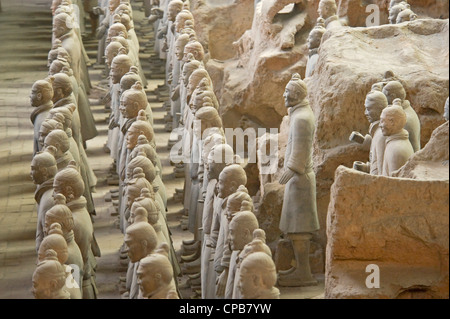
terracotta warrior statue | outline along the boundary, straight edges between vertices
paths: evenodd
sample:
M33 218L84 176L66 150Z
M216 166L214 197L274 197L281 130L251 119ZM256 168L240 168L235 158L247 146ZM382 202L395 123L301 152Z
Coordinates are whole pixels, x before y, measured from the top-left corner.
M73 136L79 147L84 148L83 142L93 138L98 134L93 114L90 108L90 103L83 90L78 90L78 100L73 89L77 84L72 82L74 78L65 73L65 70L62 70L58 73L54 74L55 79L53 83L54 97L53 96L54 107L57 108L69 104L73 104L77 107L73 113L73 119L71 128Z
M135 63L135 58L130 52L130 43L126 37L126 34L123 32L119 32L119 35L112 37L111 37L110 41L113 42L119 42L124 48L123 52L121 52L121 54L125 54L129 56L133 64ZM110 43L108 41L108 47Z
M30 119L34 127L34 148L33 155L41 150L38 143L40 127L43 121L47 118L49 111L53 108L53 104L52 100L53 96L53 89L52 84L54 80L53 76L43 80L38 80L33 84L30 96L30 101L31 105L34 109L31 114Z
M162 243L155 252L141 259L137 271L137 276L142 298L153 299L179 299L179 297L175 286L172 267L168 258L169 251L169 247L166 243Z
M69 255L67 243L63 236L61 225L57 223L55 223L50 226L46 232L46 236L43 241L38 251L38 261L42 261L45 257L45 252L49 249L53 249L57 253L57 257L59 261L63 264L65 264L68 258L68 253Z
M409 9L410 7L407 1L402 1L394 0L390 2L389 11L389 23L392 24L396 24L398 16L401 11Z
M401 105L394 105L384 109L380 117L380 127L383 134L386 138L384 155L383 160L383 170L381 175L387 176L391 176L393 172L401 168L414 153L413 147L408 137L408 131L404 127L407 120L407 116Z
M100 22L96 32L96 37L99 41L98 44L98 48L97 59L99 62L103 62L102 56L105 50L106 44L106 33L111 22L111 15L115 15L114 14L115 9L119 6L119 0L101 0L99 2L99 6L94 9L100 14L99 20Z
M113 60L111 64L110 75L111 82L111 86L109 94L111 98L111 114L109 126L108 137L108 146L111 151L111 157L116 161L117 161L119 154L118 146L120 129L120 124L121 116L119 108L120 104L120 81L123 76L128 72L133 64L129 56L124 53L123 49L120 49L118 54Z
M70 142L69 138L66 133L66 132L61 129L55 129L48 133L48 134L45 138L44 143L44 147L53 146L57 151L55 154L55 158L57 162L58 169L59 171L67 167L70 161L73 161L74 159L72 155L69 151L70 147Z
M31 172L30 174L33 181L37 186L35 193L35 198L37 205L37 214L36 243L36 251L37 251L44 237L44 227L45 215L49 209L53 207L54 203L53 198L53 180L58 171L56 160L54 156L56 149L52 146L50 146L43 151L36 154L33 158L31 164Z
M74 54L78 56L75 60L75 65L79 59L81 84L86 90L88 95L93 84L91 84L88 72L88 64L90 65L89 57L83 44L82 35L84 31L84 9L79 9L81 4L81 0L75 0L73 6L71 0L63 0L54 12L54 28L56 20L61 20L53 35L53 39L61 39L63 47L66 48L70 55ZM62 14L66 14L69 18L69 19L59 16ZM63 37L56 34L62 32ZM65 23L65 28L60 26ZM74 36L77 39L73 39Z
M189 106L194 116L199 108L203 106L210 106L218 110L219 108L219 104L216 96L213 89L212 83L209 74L202 78L195 89L192 94L189 102Z
M103 19L97 29L97 39L101 39L105 36L106 32L111 24L113 23L113 19L115 11L120 4L120 0L109 0L105 3L101 3L105 6L102 6Z
M185 136L184 131L185 133L186 119L186 113L188 109L187 104L187 96L188 94L187 89L190 77L192 73L203 64L199 61L195 60L193 54L188 54L187 61L182 61L184 54L184 44L181 48L175 49L177 58L180 62L180 70L179 85L173 88L171 92L171 99L175 100L179 99L180 104L176 116L173 120L172 124L172 128L177 130L175 131L178 133L169 139L169 143L181 143L178 145L183 145L183 141ZM183 162L178 165L178 167L182 172L184 164ZM188 38L181 38L184 39L188 42ZM183 161L186 162L187 158ZM180 35L178 38L182 37Z
M161 161L154 147L150 143L145 135L141 134L138 137L136 146L131 151L129 157L128 162L138 155L141 151L144 152L146 157L150 159L155 167L157 176L155 182L161 189L165 189L164 185L161 178L162 174L162 166ZM163 193L160 197L167 198L167 196L163 196Z
M205 168L207 177L206 178L207 182L206 191L203 195L204 201L202 219L202 229L203 233L201 253L201 270L202 299L211 299L215 298L215 290L216 274L214 270L214 264L210 261L210 257L214 255L214 248L217 242L211 243L211 231L214 213L220 208L221 200L218 196L216 191L219 175L226 166L232 164L234 160L234 152L231 146L225 143L223 143L212 147L208 155Z
M45 139L50 132L56 129L58 129L63 130L64 128L62 122L64 121L60 118L64 116L60 114L58 114L49 118L48 118L43 121L39 132L39 136L38 143L40 148L44 150L44 143Z
M240 267L240 272L238 280L238 286L242 299L280 299L280 292L275 286L277 278L275 264L270 256L263 252L255 252L244 258Z
M167 20L169 21L168 30L168 41L170 48L169 46L170 50L172 48L170 45L173 44L173 38L171 38L175 36L176 29L175 31L175 25L176 19L179 13L182 11L183 7L183 1L179 0L170 0L168 4L167 13ZM181 24L181 22L179 19L179 24ZM183 25L179 25L180 28Z
M326 28L324 26L324 20L318 17L316 26L312 29L308 37L308 41L309 55L305 73L305 78L311 76L315 68L318 58L318 50L321 43L322 36L326 32Z
M106 43L108 44L110 43L112 38L118 36L122 33L123 34L125 39L128 39L128 32L125 26L120 21L120 16L116 15L115 14L114 19L115 19L113 24L108 28L107 38ZM135 48L131 46L130 50L135 50Z
M174 44L172 64L172 71L170 84L171 86L171 113L173 117L172 127L173 129L177 128L180 120L181 110L181 88L180 84L182 83L181 79L181 75L182 61L184 54L184 48L189 40L189 36L186 34L180 34L176 39Z
M370 149L369 159L368 163L356 162L353 164L354 169L375 175L381 174L382 170L383 159L385 143L385 138L379 126L381 112L388 106L387 99L383 93L379 91L372 91L367 94L365 102L365 115L370 124L369 133L364 136L358 132L353 132L350 136L350 141L356 142Z
M58 261L57 254L53 249L47 250L45 259L37 265L37 267L33 274L32 280L33 284L32 292L36 299L70 299L70 294L65 288L67 274L64 266Z
M64 73L58 73L54 75L53 88L54 93L53 98L54 108L60 108L70 104L75 106L70 126L69 127L72 131L73 137L78 144L82 142L81 133L81 123L79 113L77 107L77 101L73 93L72 84L70 77Z
M147 222L142 221L138 222L136 221L128 227L125 234L124 241L127 247L127 252L134 271L139 267L140 260L153 252L157 245L157 236L152 226Z
M121 88L121 92L125 92L127 90L131 89L134 84L135 86L136 82L138 82L142 83L141 78L139 74L138 68L135 66L130 67L130 71L123 76L120 82ZM149 122L152 126L154 124L153 115L151 107L149 103L148 101L145 110Z
M336 1L334 0L320 0L318 9L319 17L323 19L324 20L324 24L326 29L330 29L339 27L343 26L340 20L337 12L337 8Z
M186 33L189 35L190 39L195 40L193 39L198 39L195 30L195 25L194 20L189 19L185 21L184 28L182 29L182 33Z
M156 146L154 139L154 133L153 128L150 124L146 118L145 111L141 109L137 118L135 122L131 124L130 128L128 129L127 134L125 139L127 151L131 153L135 148L137 144L140 135L144 135L148 142L150 140L150 146L155 148ZM126 159L131 161L131 158Z
M59 73L63 73L69 76L70 80L71 80L72 92L78 104L77 106L79 107L83 105L89 105L86 103L78 103L83 99L87 99L86 93L78 83L76 78L74 76L73 71L69 62L67 58L64 58L62 54L58 53L58 57L54 60L51 63L48 74L53 76ZM64 48L59 48L64 51L67 52Z
M55 39L59 39L63 48L67 51L71 58L71 64L75 77L80 84L82 80L82 52L81 45L80 41L73 28L74 24L74 19L69 14L65 13L58 13L53 18L53 35Z
M246 245L252 241L254 231L260 227L257 219L253 212L253 205L250 197L247 192L238 190L238 191L229 197L228 204L228 213L231 214L231 220L228 227L228 243L227 246L231 252L230 256L226 251L222 260L224 266L228 263L228 275L225 292L225 299L232 299L235 288L235 281L237 268L237 264L239 255ZM233 208L235 205L240 207ZM229 258L229 260L223 260Z
M132 150L137 146L139 135L144 135L149 142L152 147L156 147L155 141L155 137L153 128L148 121L144 110L140 110L137 117L135 122L131 124L128 130L126 138L126 145L127 149Z
M210 240L216 243L214 258L214 268L218 276L228 277L227 270L226 268L222 266L222 259L225 248L224 246L226 241L223 237L225 234L222 223L223 217L227 215L227 204L229 196L238 190L239 186L247 184L247 177L244 169L238 164L231 164L233 165L226 166L219 175L218 184L218 197L221 198L221 205L214 213ZM223 299L224 291L216 291L216 296Z
M217 110L211 106L204 106L203 99L200 101L196 101L195 106L192 111L195 116L195 118L191 132L192 136L192 148L190 162L190 172L191 182L189 214L189 230L194 233L194 237L198 240L199 239L198 228L200 227L201 219L201 214L203 209L199 203L199 199L202 199L203 180L204 170L202 156L202 152L206 138L216 133L220 134L224 140L224 134L222 127L222 122Z
M71 68L71 58L69 54L66 49L61 46L63 45L59 45L59 47L55 50L54 54L52 49L49 53L50 64L49 67L50 68L54 61L57 60L65 61L67 62L69 67ZM62 68L57 71L59 72L54 72L54 74L62 72ZM61 42L59 39L55 39L56 42L61 44Z
M219 295L224 294L224 299L231 299L233 293L232 288L233 283L230 281L234 280L235 263L236 257L239 253L233 251L230 244L229 231L229 224L236 214L242 210L246 210L253 211L253 203L247 189L244 185L240 185L236 191L230 195L227 202L225 214L221 216L219 234L217 241L217 247L223 247L222 256L215 256L216 258L220 258L220 266L224 269L220 275L217 282L217 292L220 292ZM243 203L245 203L245 209L242 207ZM230 276L234 277L231 280Z
M199 107L203 105L203 97L208 96L212 100L214 108L218 108L217 98L214 93L212 85L212 81L210 77L208 72L203 68L199 68L193 72L189 79L188 88L187 101L187 105L194 116ZM200 103L196 101L197 95L200 99ZM194 103L198 103L195 105L198 107L195 107Z
M417 19L417 14L416 14L409 8L406 9L401 11L400 11L397 16L396 22L397 24L409 21L413 21Z
M126 276L126 290L128 291L122 294L122 299L138 299L139 295L139 287L137 283L137 269L138 263L128 262L128 268ZM143 222L144 223L148 223L148 213L146 209L142 207L138 207L131 212L130 215L129 221L131 221L130 224ZM128 257L127 247L124 242L125 250ZM159 238L157 233L157 241L156 246L159 244ZM158 232L155 230L156 233Z
M264 252L270 256L272 256L272 252L270 248L266 243L266 234L264 230L259 228L253 232L253 238L251 242L244 246L244 248L241 253L239 257L240 262L241 261L248 255L254 252L255 252L259 251Z
M287 86L284 94L285 104L289 111L290 121L288 143L286 149L283 174L280 178L279 182L286 185L280 222L280 229L293 243L296 266L286 271L280 271L278 283L283 286L308 286L317 284L316 280L311 273L309 263L309 250L312 233L319 229L316 199L316 184L312 158L312 146L315 127L315 119L307 98L307 87L298 74L294 74Z
M181 10L176 16L174 24L175 26L175 30L177 33L181 33L182 29L184 29L186 21L189 20L195 21L194 20L194 18L192 14L189 10L185 9Z
M126 148L127 138L127 134L130 127L135 122L140 111L146 108L148 103L146 94L143 90L141 82L134 83L131 88L123 92L120 98L120 104L119 109L121 113L123 120L120 127L119 144L119 155L117 159L118 170L118 174L123 181L127 164L127 159L129 156L130 150Z
M266 235L264 230L257 228L253 233L253 238L250 243L246 244L238 256L236 262L236 270L234 282L234 287L232 299L242 299L242 296L240 292L239 288L240 268L243 260L249 255L256 252L265 252L268 256L272 257L272 253L270 247L266 243Z
M124 189L123 204L120 209L121 223L121 228L124 233L128 226L129 211L135 199L139 197L143 188L153 189L153 185L146 179L146 176L142 167L134 167L133 171L130 179L128 179Z
M91 218L86 208L86 199L82 195L84 191L84 183L75 163L71 161L67 167L61 170L55 177L53 186L55 195L60 194L65 196L68 206L72 213L74 221L74 232L75 240L79 247L83 257L84 266L83 281L83 299L95 299L97 295L97 291L95 281L93 276L96 263L94 253L99 256L100 253L94 237L94 231Z
M142 196L138 198L136 200L133 204L130 210L130 217L129 221L130 225L135 222L142 221L146 221L151 224L155 231L157 238L158 245L163 242L167 242L167 239L162 231L162 226L159 222L159 208L157 204L151 196L151 201L146 201L145 204L151 203L146 207L142 206L142 202L141 197L148 195L144 193L149 191L148 189L144 189L141 191ZM164 226L167 227L165 223L164 221ZM152 196L153 194L149 195Z
M48 60L47 67L50 67L52 63L58 56L58 52L61 47L62 49L62 44L61 40L57 39L55 39L52 44L52 47L48 54Z
M166 81L169 85L169 78L173 75L174 59L174 55L173 48L175 40L176 34L175 30L174 23L179 12L181 12L184 3L180 0L172 0L168 1L167 12L167 26L166 41L168 49L168 54L166 62Z
M127 160L128 163L136 157L142 152L152 163L155 168L156 175L153 182L156 187L158 187L158 193L161 197L163 201L165 207L167 207L167 195L166 188L162 180L162 166L160 158L156 152L155 145L151 145L147 138L144 134L138 136L135 147L130 151L129 157ZM136 126L133 128L136 129ZM133 134L136 132L135 130Z
M203 47L199 41L195 40L191 40L185 45L184 50L184 58L186 62L186 58L189 53L193 55L194 59L195 59L201 62L204 60L205 56L204 48Z
M200 183L199 195L198 199L199 203L197 207L197 225L198 229L197 233L201 241L203 237L202 231L203 215L202 217L205 196L209 182L208 179L209 176L207 166L208 168L208 157L213 147L226 143L226 138L223 129L220 117L215 109L209 106L205 106L201 109L206 110L210 108L215 112L198 112L197 114L201 119L204 115L207 123L205 126L202 125L200 133L204 136L203 137L199 144L201 154L200 155L197 175ZM199 125L195 125L194 130L195 131ZM208 116L212 114L212 118Z
M84 264L82 255L79 247L75 241L73 232L74 224L72 213L66 205L66 198L61 194L57 194L55 197L55 205L45 214L45 224L44 233L47 235L52 233L52 230L59 232L60 231L66 242L68 255L66 262L67 265L75 265L70 281L75 289L78 285L81 297L83 292L81 283L84 273ZM69 288L68 291L72 293ZM74 282L71 282L73 278Z
M162 212L159 204L155 199L155 193L149 189L143 188L139 197L135 199L130 211L130 218L134 213L137 208L143 208L147 211L147 215L148 221L154 228L158 238L158 243L164 242L168 244L170 248L169 259L171 263L174 270L175 275L177 275L181 272L178 262L170 233L165 216ZM130 220L130 224L134 221Z
M111 66L113 59L118 55L119 51L123 46L121 42L117 41L117 37L113 37L111 41L106 47L105 50L104 55L106 66L109 70ZM125 50L126 52L126 47Z
M127 182L133 178L134 169L138 167L143 169L144 174L146 179L152 186L155 194L155 198L160 208L163 212L163 215L166 216L167 201L164 201L160 193L159 186L155 183L156 175L157 177L156 169L151 160L146 157L143 151L140 153L128 163L126 175Z
M132 28L134 26L133 19L133 10L129 1L130 0L121 0L119 6L118 5L115 11L115 14L119 14L120 15L124 14L128 15L131 20L131 24Z
M215 112L200 112L196 114L200 118L208 114L213 116L211 117L206 117L208 124L204 126L202 124L202 131L200 131L203 136L203 138L200 151L201 151L199 166L199 170L200 180L202 185L201 192L204 195L206 191L208 183L208 175L207 171L208 161L208 157L213 147L226 143L226 139L222 124L222 121L216 109L213 108ZM210 104L204 103L203 109L208 110ZM194 125L194 133L195 131L199 125ZM208 120L212 119L212 121Z
M193 124L195 117L194 111L203 105L202 101L196 100L198 107L190 109L191 102L195 101L192 96L202 79L207 78L209 79L209 73L203 68L198 68L193 72L189 78L189 83L187 87L186 103L182 104L183 120L184 126L183 131L183 135L181 140L183 160L185 164L184 168L186 176L189 176L192 169L192 159L194 143ZM188 211L188 215L191 205L191 193L194 188L191 191L192 184L196 184L194 180L191 184L190 180L186 180L184 206Z
M82 292L80 287L80 283L79 279L81 278L79 272L80 268L76 269L78 266L75 269L70 266L68 261L69 255L68 245L65 238L63 236L63 232L60 224L56 223L51 225L48 235L43 240L38 252L38 261L41 262L45 259L45 254L49 249L53 249L57 253L57 257L60 263L66 268L66 272L68 275L66 282L67 283L65 289L70 293L70 299L82 299ZM72 275L72 271L78 271L74 278ZM75 280L78 279L78 282Z
M185 120L184 115L186 107L188 100L187 98L188 94L188 87L189 81L191 76L194 71L201 67L201 62L196 60L192 54L187 54L187 62L185 62L182 68L182 72L180 81L180 101L181 105L180 114L181 112L180 119L180 124L185 127ZM192 92L189 93L192 94Z
M411 106L410 102L406 98L406 92L402 84L398 81L389 81L385 86L382 92L386 95L389 105L392 105L395 99L400 99L401 105L406 114L407 118L405 128L409 134L409 139L413 147L414 152L420 151L421 147L420 137L421 135L421 126L420 121L416 112Z
M81 154L79 150L79 146L75 140L73 136L73 132L71 128L72 124L73 114L77 107L73 104L68 104L58 108L54 108L50 111L48 119L53 119L59 122L62 126L62 130L65 131L69 139L70 146L69 151L76 162L84 165L84 163L81 163Z
M126 287L128 291L128 299L138 299L139 295L139 286L137 282L137 268L140 264L137 262L129 262L128 267L126 278ZM149 223L147 208L135 206L133 203L130 215L130 225L141 223ZM156 240L155 247L160 244L159 236L161 235L161 229L157 230L152 226L155 231ZM122 296L126 298L126 294ZM128 249L127 247L125 242L126 249ZM154 214L151 215L154 216Z
M154 139L154 132L152 127L148 121L145 114L145 110L140 110L135 122L133 122L127 131L126 135L123 141L127 151L127 154L131 154L138 142L139 135L144 135L147 140L150 141L152 147L155 146ZM124 226L128 223L125 219L128 211L132 203L129 206L127 199L122 203L127 206L121 206L120 210L123 214L121 220L121 229L125 230ZM126 159L126 161L130 161L132 159L129 155ZM147 181L149 188L153 186ZM161 207L164 211L165 214L165 207ZM162 189L161 192L165 192L165 189ZM126 179L126 169L124 172ZM124 191L121 192L124 194ZM139 196L139 194L136 195Z

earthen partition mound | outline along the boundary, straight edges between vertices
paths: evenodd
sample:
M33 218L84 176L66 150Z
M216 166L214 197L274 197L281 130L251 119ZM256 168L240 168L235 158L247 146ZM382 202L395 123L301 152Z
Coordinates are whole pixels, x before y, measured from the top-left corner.
M335 182L331 190L331 200L328 213L327 226L328 241L326 259L325 298L448 298L449 276L449 180L423 180L396 178L370 175L341 166L336 171ZM374 277L365 280L371 275L379 277L379 287L372 287L378 280Z

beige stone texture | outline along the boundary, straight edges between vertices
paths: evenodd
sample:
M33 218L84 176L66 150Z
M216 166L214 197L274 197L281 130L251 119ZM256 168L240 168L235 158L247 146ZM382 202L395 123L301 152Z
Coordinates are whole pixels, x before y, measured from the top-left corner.
M449 276L449 198L449 181L403 179L366 174L341 166L336 171L335 181L332 188L327 223L326 283L325 298L448 298ZM379 267L380 288L366 288L366 278L374 272L366 272L366 267L372 263Z
M209 53L209 58L224 61L235 57L236 52L232 43L241 37L245 31L251 27L254 9L254 0L191 0L191 8L195 21L195 30L199 41Z

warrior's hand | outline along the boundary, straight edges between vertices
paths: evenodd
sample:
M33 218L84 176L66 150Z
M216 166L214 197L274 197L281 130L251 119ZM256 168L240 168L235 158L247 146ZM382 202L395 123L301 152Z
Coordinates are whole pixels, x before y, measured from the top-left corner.
M216 281L216 296L220 297L224 297L225 296L226 282L227 284L228 274L228 268L224 268L224 269Z
M295 173L294 171L288 168L286 168L286 170L280 178L279 181L279 183L283 185L287 183L293 177Z
M180 96L180 86L178 85L177 87L172 90L171 95L171 99L172 101L176 101Z
M365 138L361 133L354 131L353 131L350 136L349 139L350 141L355 142L359 144L363 144L365 140Z
M354 169L361 172L370 173L370 164L361 162L362 161L355 161L353 164L353 169Z
M92 12L96 15L103 15L105 14L105 10L102 8L98 6L97 6L95 7L94 7Z
M96 38L99 40L106 34L107 26L103 24L99 26L96 30Z

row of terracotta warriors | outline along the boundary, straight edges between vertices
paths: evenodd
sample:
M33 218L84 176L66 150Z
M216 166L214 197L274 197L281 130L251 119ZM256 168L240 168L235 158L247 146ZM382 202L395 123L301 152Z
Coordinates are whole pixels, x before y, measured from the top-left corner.
M192 289L195 298L224 298L228 299L255 298L279 298L279 290L274 287L277 277L271 251L265 242L265 233L260 227L254 212L252 199L246 188L247 177L240 160L226 140L222 121L218 111L219 106L210 76L205 67L205 50L197 38L195 30L195 21L188 1L173 0L160 2L158 7L153 8L150 20L155 22L158 38L154 49L166 63L166 83L170 98L169 117L173 130L169 144L171 148L171 159L176 165L175 172L184 171L185 180L183 194L184 215L181 222L193 235L193 239L183 241L180 260L182 273L189 276L187 287Z
M107 106L110 112L107 147L113 161L109 178L110 184L119 186L109 192L119 218L119 224L124 237L124 242L120 250L121 263L127 265L128 269L124 284L125 288L122 298L136 299L141 298L179 298L175 279L179 271L171 236L167 223L167 199L166 190L161 178L162 168L160 159L156 151L155 134L153 128L153 115L144 89L147 82L139 60L139 42L134 28L133 9L128 1L109 1L101 10L106 14L100 26L99 35L104 32L105 56L105 65L109 75ZM156 289L148 282L155 276L161 278Z
M70 1L53 1L54 15L53 24L54 46L49 54L50 74L55 76L38 82L33 86L31 100L37 111L33 112L32 119L35 129L36 154L32 163L32 176L38 187L36 194L38 205L37 247L39 252L40 262L33 278L35 298L97 298L95 279L96 257L101 255L95 240L92 222L83 193L90 197L92 205L91 214L96 214L90 192L96 184L84 177L90 169L83 148L84 139L77 143L74 136L82 136L80 130L93 122L82 121L77 114L82 105L73 93L73 87L86 94L80 99L87 103L85 111L90 112L85 83L89 83L86 61L82 59L84 51L73 5ZM143 245L142 236L146 237L145 252L138 248L144 258L159 247L160 252L153 261L165 264L163 268L167 273L169 261L170 239L164 215L166 203L161 196L165 197L164 186L160 179L153 185L156 175L155 166L160 166L154 147L151 112L145 114L144 109L149 110L146 97L141 85L142 79L137 77L138 61L131 61L127 53L132 41L125 32L131 31L121 24L125 42L113 38L114 26L108 34L107 42L115 41L125 44L115 62L119 69L125 64L132 75L124 78L121 86L113 79L122 79L124 72L113 68L113 72L123 72L120 76L112 77L110 99L113 103L110 130L112 138L120 138L120 143L125 145L123 149L117 140L108 144L115 146L112 157L117 160L122 152L127 163L118 161L121 175L120 193L120 213L130 258L131 281L136 288L137 276L136 250L131 240ZM115 17L129 22L128 27L132 26L131 16L125 17L126 13L131 13L131 7L122 7ZM118 125L122 130L126 121L127 129L131 127L129 136L121 143L128 130L117 132ZM120 100L123 100L120 116L114 121ZM76 78L73 71L76 66L80 78ZM138 51L133 50L132 55L137 56ZM52 279L56 279L57 285L52 284ZM136 296L140 292L133 289ZM53 106L52 100L59 103ZM156 191L160 185L162 191ZM117 19L113 25L117 26Z
M94 235L93 218L96 214L92 194L98 181L89 163L85 150L86 142L98 135L88 97L91 87L88 71L88 58L82 41L79 18L71 1L54 1L52 5L53 21L52 47L48 56L49 75L46 79L36 81L31 89L30 101L33 108L30 119L34 126L34 154L31 166L31 176L37 187L35 194L38 217L36 236L36 247L38 254L38 264L33 276L33 292L36 298L50 298L92 299L97 298L98 291L96 285L96 257L100 257L101 253Z

